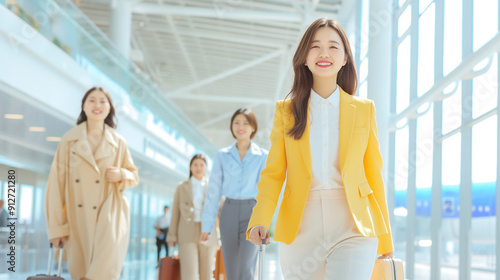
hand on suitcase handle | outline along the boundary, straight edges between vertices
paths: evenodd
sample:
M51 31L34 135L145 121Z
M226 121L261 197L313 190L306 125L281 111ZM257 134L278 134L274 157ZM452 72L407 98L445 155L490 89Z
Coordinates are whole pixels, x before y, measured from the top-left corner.
M266 245L270 244L270 236L265 226L255 226L250 229L249 237L249 241L259 246L263 245L263 240L267 240Z
M386 258L384 257L394 258L394 254L393 252L389 252L389 253L382 254L382 256L378 258Z
M56 246L54 247L59 248L61 243L63 246L65 243L66 242L64 237L58 237L60 238L56 238L50 239L50 241L51 245Z

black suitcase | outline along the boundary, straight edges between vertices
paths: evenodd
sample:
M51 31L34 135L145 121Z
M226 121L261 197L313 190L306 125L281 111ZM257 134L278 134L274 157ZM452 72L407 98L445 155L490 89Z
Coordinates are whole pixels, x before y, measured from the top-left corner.
M46 274L38 274L35 276L30 276L26 279L29 280L64 280L64 278L60 277L62 272L62 264L63 246L64 245L60 244L59 258L58 267L58 272L57 276L55 275L51 275L52 265L53 264L52 249L53 246L51 242L50 246L49 255L49 262L48 273Z

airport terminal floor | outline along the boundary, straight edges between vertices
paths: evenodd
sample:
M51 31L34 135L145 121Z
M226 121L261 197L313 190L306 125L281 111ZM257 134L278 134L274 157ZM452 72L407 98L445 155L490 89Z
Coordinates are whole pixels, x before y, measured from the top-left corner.
M359 233L379 235L379 253L392 253L403 262L405 280L500 280L500 207L496 207L500 196L500 94L498 83L500 76L500 0L11 0L0 0L0 279L19 280L47 272L50 241L70 240L66 254L73 263L63 262L62 277L67 280L73 275L99 275L107 280L158 280L157 245L163 242L197 243L211 231L205 244L215 245L217 233L241 242L248 227L269 224L271 236L293 241L296 251L311 231L299 216L314 209L307 199L339 187L345 190L350 215L343 227L353 220ZM264 280L303 280L309 277L289 277L280 270L283 264L317 274L317 261L309 264L307 257L294 264L290 255L280 260L280 242L272 242L266 249L263 272ZM234 265L239 253L231 252L231 267L253 270L253 264ZM238 206L238 212L224 211L222 197ZM331 225L331 220L318 218L308 225ZM255 252L245 248L244 259ZM183 255L193 257L191 246ZM178 256L179 245L169 250ZM372 265L364 265L364 271L372 272ZM341 263L354 263L351 257ZM380 255L373 252L373 262Z

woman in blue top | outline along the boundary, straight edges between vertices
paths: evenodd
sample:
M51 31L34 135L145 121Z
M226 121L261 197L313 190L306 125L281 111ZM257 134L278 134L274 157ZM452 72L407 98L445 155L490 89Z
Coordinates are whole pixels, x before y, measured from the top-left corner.
M227 280L253 280L258 250L258 246L246 240L246 229L254 206L256 202L255 198L257 194L257 184L260 179L260 174L266 163L268 151L260 147L252 141L257 131L257 118L251 109L243 108L238 110L232 115L230 127L233 137L237 140L235 144L222 149L216 154L210 178L202 215L202 229L201 242L208 240L208 236L214 226L219 209L219 205L222 195L226 198L221 211L220 226L221 242Z

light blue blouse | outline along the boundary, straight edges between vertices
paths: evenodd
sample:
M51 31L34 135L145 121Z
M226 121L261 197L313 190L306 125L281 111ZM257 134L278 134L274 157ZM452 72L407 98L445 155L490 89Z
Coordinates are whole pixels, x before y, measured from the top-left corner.
M233 145L222 149L217 153L213 164L206 195L202 216L202 232L211 232L215 223L216 217L219 211L220 200L223 194L226 198L243 200L255 198L257 194L257 184L260 179L260 173L265 168L268 152L267 150L261 148L252 141L249 149L241 161L235 142Z

